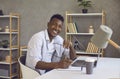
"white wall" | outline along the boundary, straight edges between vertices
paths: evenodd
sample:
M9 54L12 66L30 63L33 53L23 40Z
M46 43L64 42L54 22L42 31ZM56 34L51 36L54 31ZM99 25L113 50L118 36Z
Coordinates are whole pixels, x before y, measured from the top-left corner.
M0 9L2 9L5 15L11 12L19 12L21 15L21 45L27 45L27 44L29 40L33 34L42 30L46 28L47 27L46 25L51 15L53 15L55 13L59 13L65 16L65 12L66 10L74 12L81 12L81 8L79 8L77 4L77 0L0 0ZM106 17L106 21L107 25L113 29L114 33L112 37L112 40L116 41L119 45L120 43L120 39L119 33L120 33L119 29L120 23L120 9L119 11L120 4L119 6L120 0L91 0L94 4L92 8L89 9L89 12L101 12L102 9L106 11L107 16ZM118 53L118 52L115 48L110 45L109 45L106 50L105 52L105 56L120 57L120 53ZM64 29L62 33L61 34L63 38L64 36Z

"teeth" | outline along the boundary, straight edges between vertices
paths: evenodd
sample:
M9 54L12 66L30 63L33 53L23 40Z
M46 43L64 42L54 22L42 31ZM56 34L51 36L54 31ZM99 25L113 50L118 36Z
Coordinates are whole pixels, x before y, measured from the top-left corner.
M56 33L58 32L54 30L53 32Z

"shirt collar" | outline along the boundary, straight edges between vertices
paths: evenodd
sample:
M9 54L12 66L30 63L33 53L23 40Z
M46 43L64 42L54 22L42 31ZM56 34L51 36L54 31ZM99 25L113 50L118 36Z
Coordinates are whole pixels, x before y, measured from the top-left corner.
M45 39L49 41L50 41L48 34L47 28L45 31Z
M45 33L45 37L46 41L49 41L50 43L50 39L48 34L48 30L46 28ZM52 42L54 42L54 39L52 39Z

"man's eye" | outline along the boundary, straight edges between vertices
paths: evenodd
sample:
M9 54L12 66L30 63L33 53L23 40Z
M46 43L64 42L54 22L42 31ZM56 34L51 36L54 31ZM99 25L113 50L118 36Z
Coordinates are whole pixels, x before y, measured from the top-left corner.
M51 24L56 26L58 24L55 23Z
M62 28L61 24L60 26L59 24L59 28Z

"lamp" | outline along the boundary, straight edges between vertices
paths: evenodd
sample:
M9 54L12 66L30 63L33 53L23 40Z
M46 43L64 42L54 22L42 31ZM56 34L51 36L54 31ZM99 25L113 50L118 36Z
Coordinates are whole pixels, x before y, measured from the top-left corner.
M113 32L112 29L105 25L101 25L99 29L96 31L95 35L91 38L91 42L95 44L98 48L106 48L108 44L109 43L120 51L120 46L110 39L112 35ZM100 53L99 51L98 53L98 57L97 61L98 61Z
M120 46L110 39L112 35L113 32L112 29L105 25L101 25L99 29L97 30L95 34L91 39L92 42L99 48L106 48L108 44L109 43L113 46L118 49L120 49Z

